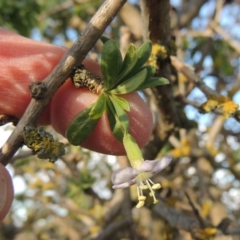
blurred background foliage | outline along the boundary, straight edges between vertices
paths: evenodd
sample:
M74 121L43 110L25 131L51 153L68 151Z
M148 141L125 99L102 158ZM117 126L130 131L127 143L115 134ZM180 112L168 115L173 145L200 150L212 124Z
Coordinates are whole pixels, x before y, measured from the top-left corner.
M0 240L38 239L42 240L115 239L147 240L166 239L195 239L240 240L240 132L238 104L240 100L240 1L202 0L171 0L170 20L171 32L164 36L169 42L163 44L162 39L157 42L164 53L169 53L163 59L160 51L152 56L158 68L158 74L170 78L173 84L164 90L171 100L165 113L156 98L163 93L158 89L148 90L140 94L146 99L153 112L155 127L150 142L143 150L145 156L150 159L166 154L172 155L174 161L168 169L154 178L154 182L161 182L162 188L157 194L159 202L156 206L147 205L139 210L135 208L136 198L134 188L112 191L110 178L112 171L128 165L127 158L101 155L78 147L70 146L65 139L58 135L49 127L46 128L65 144L67 153L54 164L34 157L29 150L24 148L15 156L10 168L14 178L16 195L11 211L0 227ZM30 0L12 1L0 0L0 25L27 37L69 47L81 33L102 2L98 0ZM143 27L142 23L147 16L140 12L145 10L144 0L128 2L106 30L105 35L118 41L123 55L131 42L139 46L143 40ZM170 57L173 53L186 64L188 71L194 68L194 75L201 83L195 81L170 65ZM93 59L98 60L102 45L97 44L89 54ZM167 114L171 127L163 122L164 117L161 113ZM166 65L171 68L166 74ZM170 113L172 108L176 117ZM166 5L168 1L159 1ZM203 85L208 87L205 92ZM168 12L163 13L168 17ZM9 126L2 129L8 130Z

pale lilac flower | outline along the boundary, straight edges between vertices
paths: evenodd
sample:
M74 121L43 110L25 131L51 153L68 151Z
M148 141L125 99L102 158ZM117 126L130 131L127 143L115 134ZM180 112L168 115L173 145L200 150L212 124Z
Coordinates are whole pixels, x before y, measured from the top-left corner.
M137 206L138 207L139 207L143 206L146 198L143 194L143 189L149 189L150 193L154 200L154 203L158 203L154 193L154 190L158 189L162 186L158 183L156 184L150 180L150 176L151 177L159 172L165 168L169 165L172 159L172 158L171 158L167 156L164 157L156 160L150 161L152 160L146 160L142 162L138 169L132 167L128 167L116 170L113 174L112 177L113 189L120 188L125 188L130 186L134 184L137 184L138 197L139 202Z

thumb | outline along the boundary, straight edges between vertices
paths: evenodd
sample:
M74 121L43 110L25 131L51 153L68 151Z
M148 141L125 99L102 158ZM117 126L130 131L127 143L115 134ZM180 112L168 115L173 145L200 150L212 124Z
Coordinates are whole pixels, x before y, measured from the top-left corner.
M31 99L28 88L30 82L38 80L43 80L54 68L66 51L66 49L49 44L35 41L20 36L0 27L0 81L1 85L0 92L1 97L0 108L0 114L11 115L20 118L23 114ZM70 81L67 81L57 92L39 119L39 124L50 124L60 133L64 136L67 128L70 123L78 113L97 100L98 95L92 93L85 89L76 89ZM150 110L137 93L122 95L129 101L131 110L127 113L130 120L130 132L141 147L145 145L152 131L152 116ZM81 145L92 150L107 154L120 155L126 155L123 146L113 135L110 129L106 114L104 114L99 121L96 127L88 139ZM100 76L100 66L94 61L86 58L83 63L88 70Z
M8 213L12 203L13 199L14 192L11 177L5 167L1 164L0 165L0 190L1 188L0 197L0 222L4 219L7 214Z

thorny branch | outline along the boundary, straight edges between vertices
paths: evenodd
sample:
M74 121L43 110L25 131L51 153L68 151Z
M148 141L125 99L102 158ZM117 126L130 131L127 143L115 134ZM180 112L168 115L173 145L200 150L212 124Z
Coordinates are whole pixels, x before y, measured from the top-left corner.
M179 120L174 103L173 98L173 94L172 83L161 88L161 86L152 89L152 94L158 110L159 117L157 121L158 123L156 127L153 132L150 142L144 150L145 157L149 159L155 158L157 154L166 141L170 135L179 125ZM160 42L162 45L167 46L171 39L170 18L169 13L171 8L169 0L157 1L159 0L141 0L141 8L144 24L143 22L144 30L144 39L150 39L154 44ZM155 76L165 77L171 81L171 68L169 58L164 59L160 59L157 61L158 69L159 69Z
M206 85L195 73L192 67L191 67L180 60L176 57L171 55L170 60L171 58L171 63L176 70L181 73L191 82L203 92L207 97L208 98L214 97L219 98L221 95L211 88ZM181 102L185 104L189 104L197 108L197 109L202 110L202 104L192 101L188 99L184 96L178 96L179 99L180 97ZM222 115L223 113L222 109L218 108L212 109L213 113ZM232 116L239 122L240 122L239 111L236 111Z
M202 219L200 215L199 218L197 218L191 217L176 209L168 206L164 202L160 202L162 203L159 203L153 207L153 211L168 222L172 227L182 229L190 233L194 236L198 236L198 230L207 227L204 219ZM222 235L237 235L240 233L240 229L238 228L227 228L230 224L230 220L228 219L222 219L222 220L218 226L211 226L217 230L218 230L217 235L221 236ZM190 204L195 210L195 206L191 203ZM227 222L226 226L223 224L221 224L225 222ZM190 199L189 196L188 199Z
M66 80L70 76L72 69L81 63L85 57L88 52L99 38L103 32L126 1L127 0L106 0L99 9L94 16L90 22L80 38L75 42L70 50L66 54L55 68L47 78L43 82L47 85L47 90L43 99L36 100L32 99L22 118L20 120L17 126L9 138L3 146L0 151L0 161L3 165L7 165L11 159L14 154L21 146L23 139L22 135L23 133L23 129L26 125L30 125L35 123L50 100L57 90Z
M175 14L177 15L172 18L172 26L173 28L177 27L180 29L184 27L187 27L192 20L193 19L197 16L202 5L208 1L206 0L190 0L192 1L188 1L188 3L184 5L183 9Z
M212 21L210 21L209 24L210 27L212 31L213 31L220 35L229 45L235 49L238 54L240 54L240 44L232 39L216 22Z
M108 225L97 237L92 239L93 240L97 240L112 239L115 234L116 236L116 232L127 228L131 222L129 222L129 219L124 219L117 222L114 222Z
M191 207L199 223L199 224L201 227L202 228L206 227L206 224L204 220L201 216L198 210L193 203L188 193L185 191L185 194L189 202L189 204Z
M179 211L173 208L169 207L165 204L162 202L160 203L159 203L153 207L153 211L155 212L164 219L165 219L169 222L171 226L178 228L183 229L189 232L191 232L191 229L200 227L199 223L196 218L189 217L185 215Z
M176 57L175 56L171 56L170 59L171 59L171 63L177 71L181 72L184 75L192 82L194 82L198 88L202 90L201 91L207 96L211 96L209 95L215 96L219 96L219 94L215 91L210 88L195 74L193 69L188 65L183 62Z

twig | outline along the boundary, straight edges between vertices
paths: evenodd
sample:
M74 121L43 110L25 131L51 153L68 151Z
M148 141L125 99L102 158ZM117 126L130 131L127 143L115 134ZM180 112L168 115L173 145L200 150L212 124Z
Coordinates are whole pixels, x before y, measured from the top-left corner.
M169 207L165 204L161 202L159 203L153 207L153 211L159 215L164 219L173 227L182 229L187 231L190 232L194 229L200 227L199 223L196 219L185 215L179 211L173 208Z
M214 21L218 23L221 17L222 10L223 6L224 6L223 1L216 1L215 6L215 10L216 8L215 13L213 17Z
M130 29L130 33L133 35L136 40L142 40L142 24L140 12L135 6L127 2L121 10L120 9L119 16L127 27ZM129 17L130 16L132 17Z
M176 57L175 56L171 56L170 59L171 59L171 63L177 71L181 72L184 75L191 81L195 83L199 89L201 89L203 93L207 96L214 96L219 97L219 94L215 91L207 86L194 72L192 68L180 60Z
M230 229L228 229L225 231L225 235L240 235L240 227L236 228Z
M185 194L193 211L198 221L201 228L205 228L206 226L206 225L203 218L201 216L198 210L193 203L188 193L185 191Z
M200 37L207 38L212 38L214 34L212 30L209 28L205 29L201 31L193 30L188 30L187 32L179 30L175 30L174 33L177 36L182 37L180 38L185 37L189 37L196 38Z
M171 226L180 229L182 229L191 233L194 234L194 233L196 229L200 229L206 227L205 223L199 214L197 213L199 216L198 221L196 218L190 217L174 208L167 206L164 202L160 202L153 207L153 211L168 222ZM220 230L221 230L223 235L239 235L240 233L240 228L238 227L224 230L219 227L216 227ZM195 210L194 211L196 215L195 209L196 210L195 206L192 203L189 197L190 196L187 196L190 201L189 203L190 203Z
M216 22L212 21L211 22L210 20L209 25L213 31L219 34L226 42L240 54L240 44L232 39Z
M220 133L223 127L223 125L225 121L225 119L221 116L217 116L217 117L214 121L211 128L210 129L208 134L208 138L206 142L206 146L213 146L219 133Z
M22 158L26 158L30 156L32 156L33 152L32 154L32 150L27 150L23 151L17 152L19 153L12 158L12 163L17 160Z
M176 16L173 15L172 18L172 28L176 28L176 27L180 29L184 27L187 27L191 22L198 14L201 8L207 1L208 0L190 0L192 1L185 2L185 3L182 8L183 9L175 14Z
M178 99L179 99L185 104L191 105L196 108L199 109L200 109L201 105L202 104L195 101L192 101L187 98L180 96L179 97Z
M173 91L172 84L167 85L155 87L151 89L153 98L158 110L159 120L158 118L157 124L152 134L151 139L148 144L144 150L144 154L147 159L151 159L155 158L161 148L166 142L168 138L172 133L175 130L180 126L179 116L174 102L173 95ZM143 21L143 31L144 39L149 39L155 44L161 42L162 45L167 46L171 43L171 35L170 18L169 14L171 7L169 0L164 0L160 1L156 0L141 0L140 3L142 13ZM154 75L157 77L165 77L171 81L172 77L172 71L169 60L169 57L157 60L158 72Z
M113 196L109 202L105 205L107 206L106 211L104 214L103 218L105 221L105 223L103 223L107 226L110 222L112 222L116 216L120 213L122 205L123 205L124 199L124 190L122 189L117 189L116 191L115 189Z
M109 239L113 239L113 235L117 236L116 235L116 233L122 229L125 229L132 223L128 220L130 219L123 219L123 220L110 224L104 229L102 231L97 237L92 239L93 240L100 240Z
M5 165L9 163L12 157L17 150L21 145L23 140L22 133L23 133L23 129L26 125L35 123L50 100L57 90L66 80L72 72L73 68L80 64L83 60L88 52L92 47L98 39L120 9L127 0L106 0L94 16L90 22L80 38L74 43L72 47L55 68L51 73L44 81L47 87L47 90L43 99L36 100L32 99L19 123L7 141L3 146L0 151L0 162Z
M175 148L180 148L181 147L181 143L177 137L173 135L171 135L168 140L169 140L169 143Z

